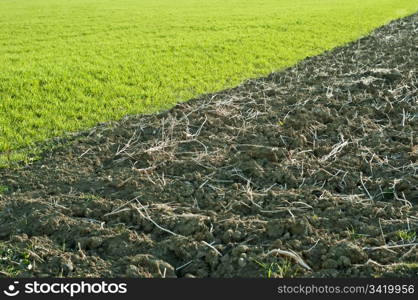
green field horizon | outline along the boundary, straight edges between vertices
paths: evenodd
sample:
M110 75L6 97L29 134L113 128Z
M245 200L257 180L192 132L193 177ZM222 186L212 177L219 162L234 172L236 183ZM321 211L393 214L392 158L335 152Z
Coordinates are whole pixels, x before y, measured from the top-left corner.
M213 92L234 86L249 78L258 77L290 66L305 58L347 43L392 20L412 14L418 10L418 2L414 0L218 0L120 0L0 0L0 155L67 133L89 128L100 122L119 119L125 115L157 112L204 93Z

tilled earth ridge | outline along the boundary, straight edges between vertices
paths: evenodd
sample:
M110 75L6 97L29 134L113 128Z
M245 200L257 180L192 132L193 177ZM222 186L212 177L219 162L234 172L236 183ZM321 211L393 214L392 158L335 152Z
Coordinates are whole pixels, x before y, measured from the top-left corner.
M351 44L303 61L293 67L260 79L250 80L235 88L189 101L158 115L129 116L119 122L106 123L79 135L71 142L45 154L42 159L25 168L0 170L0 185L6 190L0 198L0 276L199 277L364 277L377 276L418 277L417 231L418 227L418 86L418 14L394 22Z

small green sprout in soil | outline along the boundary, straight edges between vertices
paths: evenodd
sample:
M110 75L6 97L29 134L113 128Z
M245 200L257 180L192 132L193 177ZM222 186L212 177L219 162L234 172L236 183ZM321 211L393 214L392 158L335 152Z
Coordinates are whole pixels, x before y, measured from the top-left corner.
M6 193L8 191L8 187L6 186L4 186L0 185L0 195Z
M398 237L405 243L411 243L415 241L416 239L416 232L411 230L399 230L397 233Z
M297 276L298 274L298 269L294 269L292 262L286 259L279 262L263 263L256 260L253 261L260 266L263 270L266 273L262 276L264 277L271 278L292 278Z
M360 239L367 236L366 234L362 234L357 232L356 229L351 226L347 229L347 230L349 234L350 237L354 240Z

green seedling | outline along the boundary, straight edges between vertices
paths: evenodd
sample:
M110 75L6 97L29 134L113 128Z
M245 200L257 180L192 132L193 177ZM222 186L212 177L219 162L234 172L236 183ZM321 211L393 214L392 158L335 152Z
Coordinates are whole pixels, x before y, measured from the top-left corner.
M296 277L298 273L298 269L296 268L295 270L294 266L291 261L290 261L286 259L281 262L273 262L269 264L262 263L254 259L253 261L257 264L264 270L265 274L263 277L272 278L291 278Z
M398 237L405 243L411 243L415 241L416 239L416 232L411 230L399 230L397 233Z

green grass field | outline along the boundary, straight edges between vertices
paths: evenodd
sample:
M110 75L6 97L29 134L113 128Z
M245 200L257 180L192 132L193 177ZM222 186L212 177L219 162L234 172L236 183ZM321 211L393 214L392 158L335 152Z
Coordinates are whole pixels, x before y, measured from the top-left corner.
M98 122L117 119L128 114L156 112L203 93L219 90L236 85L247 78L260 76L291 65L304 58L350 41L393 19L408 15L418 10L418 1L412 0L175 0L0 0L0 154L21 149L55 136L93 126Z

